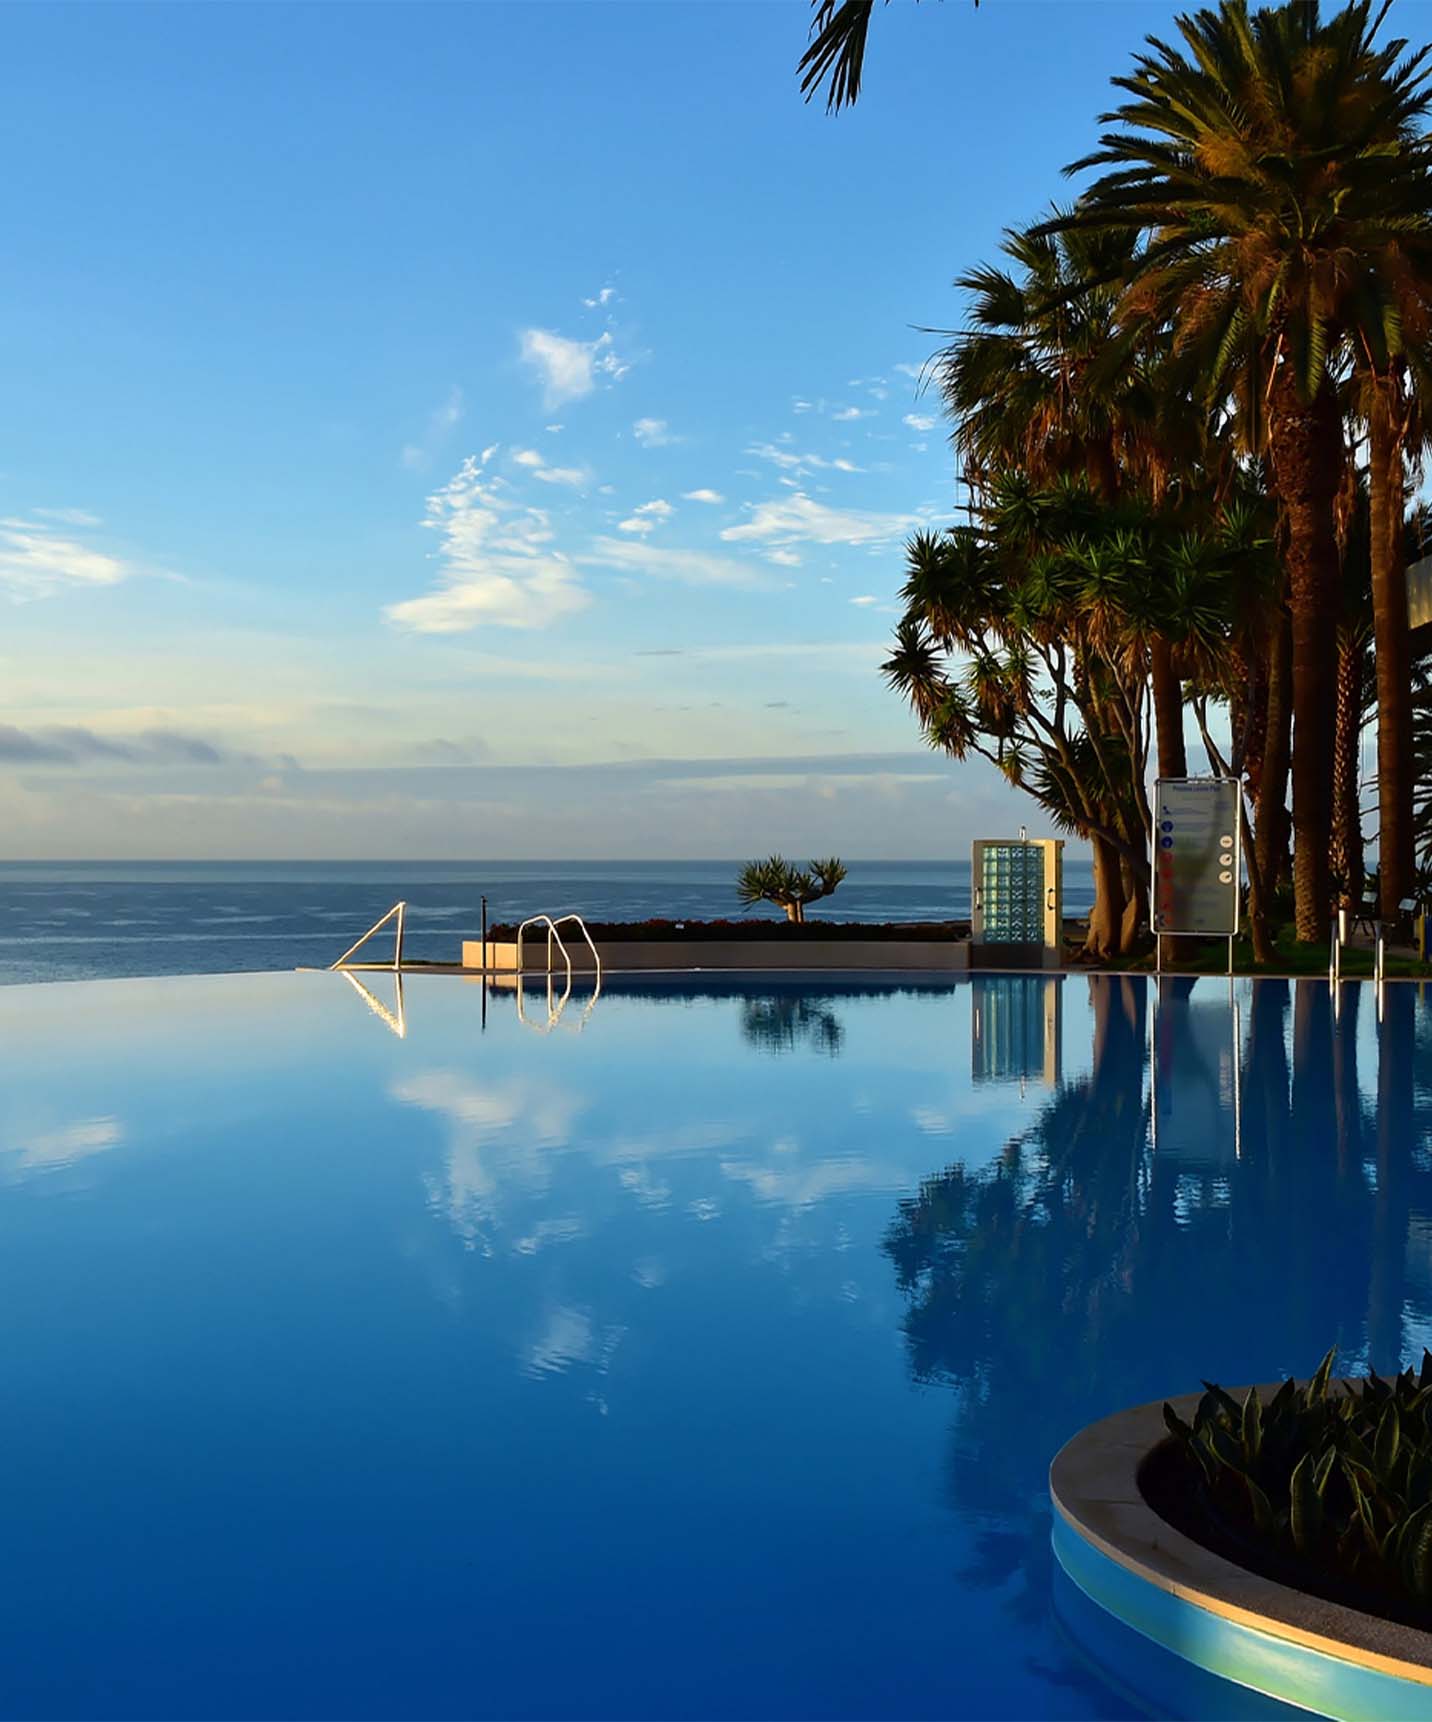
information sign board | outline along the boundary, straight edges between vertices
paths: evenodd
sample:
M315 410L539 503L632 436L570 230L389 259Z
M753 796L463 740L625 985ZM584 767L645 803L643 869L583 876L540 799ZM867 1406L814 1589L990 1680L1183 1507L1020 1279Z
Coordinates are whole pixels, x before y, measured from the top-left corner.
M1233 936L1239 929L1241 849L1239 838L1239 783L1233 778L1159 779L1156 785L1154 842L1153 919L1155 933Z

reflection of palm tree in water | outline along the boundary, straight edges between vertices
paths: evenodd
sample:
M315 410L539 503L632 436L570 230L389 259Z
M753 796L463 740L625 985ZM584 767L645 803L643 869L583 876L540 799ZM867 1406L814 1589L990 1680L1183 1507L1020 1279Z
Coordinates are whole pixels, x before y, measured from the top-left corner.
M741 1023L742 1033L753 1046L778 1054L795 1050L798 1045L806 1044L833 1057L839 1053L844 1041L844 1027L828 999L798 993L781 993L742 999Z
M1379 1368L1395 1367L1401 1347L1402 1267L1412 1203L1411 991L1389 987L1388 1008L1406 1019L1390 1043L1383 1025L1379 1107L1397 1119L1397 1138L1380 1129L1376 1191L1363 1170L1369 1129L1356 1081L1357 988L1348 988L1335 1024L1325 982L1300 985L1294 1017L1294 1074L1290 1085L1286 1043L1290 999L1287 983L1262 981L1253 990L1242 1084L1242 1158L1212 1143L1208 1161L1150 1151L1145 980L1126 977L1090 979L1094 1041L1091 1073L1063 1089L989 1167L951 1165L902 1202L884 1243L907 1301L905 1332L913 1377L954 1387L958 1400L948 1471L949 1504L976 1524L979 1576L999 1583L1043 1560L1047 1462L1079 1425L1126 1405L1195 1388L1204 1376L1237 1383L1306 1368L1335 1339L1349 1352L1367 1341ZM1175 1047L1185 998L1166 990L1160 1012L1174 1012ZM1025 1599L1042 1607L1042 1582ZM1397 1283L1379 1294L1379 1274Z

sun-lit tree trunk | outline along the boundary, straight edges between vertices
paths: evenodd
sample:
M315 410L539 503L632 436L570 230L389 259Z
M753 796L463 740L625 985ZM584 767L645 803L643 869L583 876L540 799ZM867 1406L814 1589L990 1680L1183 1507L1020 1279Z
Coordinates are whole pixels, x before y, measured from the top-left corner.
M1184 732L1181 682L1173 666L1172 650L1169 641L1155 634L1150 641L1150 660L1152 700L1155 717L1158 774L1162 779L1187 776L1187 765Z
M1291 655L1291 625L1286 612L1280 605L1270 631L1263 748L1258 787L1256 847L1265 896L1269 903L1281 883L1287 861L1287 793L1291 753L1292 715Z
M1358 788L1358 764L1363 666L1366 647L1359 628L1344 623L1338 630L1332 794L1333 801L1330 864L1331 876L1342 901L1352 907L1361 902L1364 879L1363 839Z
M1108 839L1093 835L1090 839L1093 862L1094 900L1090 913L1084 950L1088 957L1101 961L1110 960L1120 949L1125 905L1121 865L1118 853Z
M1380 913L1385 920L1396 919L1398 902L1412 895L1415 870L1414 844L1411 656L1403 533L1405 502L1405 470L1399 417L1399 392L1392 378L1375 383L1368 412L1370 548L1377 696Z
M1149 905L1147 884L1142 871L1125 858L1121 867L1121 883L1125 899L1119 934L1119 954L1125 956L1133 954L1138 947L1142 930L1149 922Z
M1336 665L1335 629L1339 604L1340 566L1335 529L1335 504L1343 466L1342 419L1331 383L1325 379L1315 398L1307 403L1298 396L1290 360L1285 359L1273 376L1270 448L1271 468L1287 528L1286 556L1291 627L1294 735L1292 759L1295 923L1298 940L1315 943L1328 938L1333 714L1332 690Z

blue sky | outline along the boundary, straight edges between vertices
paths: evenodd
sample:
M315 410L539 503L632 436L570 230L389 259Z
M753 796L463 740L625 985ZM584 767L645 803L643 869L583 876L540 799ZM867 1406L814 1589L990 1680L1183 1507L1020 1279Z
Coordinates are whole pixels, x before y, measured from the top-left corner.
M909 529L948 520L956 500L945 432L915 373L962 310L949 282L1065 188L1058 169L1089 145L1110 76L1171 12L1161 4L895 4L875 19L861 105L838 119L800 101L794 71L807 27L804 3L603 2L587 4L8 7L3 14L11 168L0 194L9 241L0 284L0 611L0 856L728 856L777 848L871 856L964 855L970 838L1040 821L988 771L931 756L879 674Z

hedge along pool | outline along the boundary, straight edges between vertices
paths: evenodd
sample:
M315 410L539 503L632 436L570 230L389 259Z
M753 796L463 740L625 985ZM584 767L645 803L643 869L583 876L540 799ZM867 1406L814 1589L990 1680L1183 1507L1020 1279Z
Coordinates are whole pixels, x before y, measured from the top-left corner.
M1118 978L978 976L952 983L624 982L543 1034L519 1023L512 1000L456 979L408 980L399 1019L389 980L365 976L383 1016L340 975L272 975L7 988L0 996L0 1388L1 1712L42 1716L1089 1716L1253 1714L1239 1688L1179 1682L1061 1590L1049 1549L1048 1460L1075 1428L1116 1408L1198 1386L1305 1371L1335 1339L1345 1368L1392 1368L1432 1337L1432 1018L1415 988L1344 986L1335 1012L1326 983L1163 983Z

